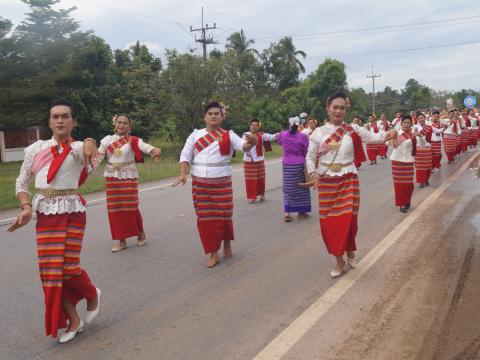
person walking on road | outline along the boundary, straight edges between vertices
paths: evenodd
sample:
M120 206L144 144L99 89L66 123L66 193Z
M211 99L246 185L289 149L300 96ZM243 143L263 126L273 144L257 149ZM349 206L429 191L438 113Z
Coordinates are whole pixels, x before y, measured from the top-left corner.
M284 208L284 221L289 222L293 221L292 213L297 213L301 216L305 216L311 212L311 208L310 189L299 186L298 184L305 181L305 159L308 149L308 139L306 135L298 131L300 119L297 115L289 118L289 130L281 131L276 143L282 146L283 152L282 160L283 182Z
M431 137L432 157L432 172L436 170L440 170L441 166L442 152L442 136L444 129L440 122L440 115L439 111L435 110L432 115L432 121L431 125L432 133Z
M259 196L261 201L265 201L265 169L264 152L272 151L271 145L271 141L275 141L279 134L269 134L260 132L260 121L257 119L252 119L250 123L250 131L244 134L243 139L248 134L256 136L257 140L257 144L249 152L245 152L243 160L247 199L249 203L254 203Z
M320 230L328 252L336 258L336 266L329 272L332 279L340 276L346 272L346 264L353 268L357 265L355 256L356 246L355 240L358 228L357 219L360 201L359 182L355 162L357 162L363 148L362 142L383 142L386 133L380 132L376 133L360 127L355 128L344 122L347 109L346 96L341 92L336 92L328 98L326 105L330 121L325 125L318 128L311 136L306 161L309 178L309 182L301 185L308 186L317 186L320 224ZM348 256L344 259L345 252Z
M396 206L399 206L402 213L406 213L410 208L411 204L411 199L414 188L413 178L414 176L414 165L416 153L416 141L415 136L412 132L412 118L408 115L402 119L400 131L396 132L392 140L390 140L393 147L393 150L390 156L394 186L395 196L395 202Z
M370 165L378 164L376 159L379 154L378 151L378 144L379 143L374 140L371 141L373 142L367 142L366 145L368 160L370 160ZM369 131L370 133L375 134L379 133L380 129L375 120L375 116L371 113L368 117L368 122L369 123L365 124L365 129Z
M426 119L424 114L418 111L417 116L417 123L413 127L413 132L416 137L416 143L417 145L415 159L416 181L420 186L422 188L429 185L429 179L431 174L433 161L432 160L432 150L431 146L432 128L425 123Z
M137 246L143 246L146 242L142 217L139 209L138 186L138 179L139 175L135 163L143 162L143 154L150 154L154 161L158 162L160 154L160 149L146 143L137 137L129 134L132 128L131 119L126 115L116 115L114 118L115 134L104 137L101 141L98 153L97 160L98 164L106 157L108 163L105 169L107 208L112 240L119 242L112 248L112 252L118 252L124 250L127 246L126 239L137 235Z
M232 254L231 242L234 238L232 216L233 212L232 169L230 162L234 150L249 152L257 143L257 137L247 133L244 140L233 132L220 128L224 119L221 105L217 102L209 102L204 111L204 117L206 128L194 131L187 139L180 156L180 173L173 186L186 185L188 169L191 165L192 187L193 202L197 218L197 227L205 253L210 255L204 266L211 268L220 262L218 252L223 241L224 258L230 258Z
M95 139L88 138L83 141L75 141L70 137L76 120L70 101L59 99L52 102L49 112L49 126L54 135L50 140L39 140L26 148L24 160L16 184L16 194L20 204L20 213L8 230L12 232L25 225L31 220L33 210L37 213L36 230L37 249L41 281L44 293L45 307L45 327L47 336L57 337L59 329L67 328L59 340L61 344L70 341L85 328L76 309L76 303L85 298L87 303L86 323L90 323L99 312L101 291L93 285L87 273L80 265L80 256L86 222L85 200L77 193L78 188L87 177L87 166L93 167L97 149ZM36 194L30 202L29 183L32 177L35 177Z

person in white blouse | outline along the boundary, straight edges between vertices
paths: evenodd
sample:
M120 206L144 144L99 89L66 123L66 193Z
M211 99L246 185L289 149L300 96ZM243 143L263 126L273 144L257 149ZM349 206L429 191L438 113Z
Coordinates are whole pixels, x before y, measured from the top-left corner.
M442 136L444 128L440 122L440 114L438 110L434 110L432 114L431 122L432 134L431 140L432 152L432 163L433 167L432 172L436 170L440 170L441 166L442 152L442 143L443 139Z
M191 165L192 187L192 193L194 206L197 217L197 226L205 253L210 255L204 266L209 268L214 267L220 260L218 253L223 240L224 257L228 258L232 256L231 242L234 238L232 216L233 211L232 172L230 161L234 150L249 152L257 143L257 137L249 134L243 139L233 132L220 128L224 119L220 103L211 101L204 109L206 128L199 130L194 130L187 140L180 156L180 174L173 185L186 184L188 170Z
M395 202L396 206L399 206L402 213L406 213L410 208L411 204L411 199L414 188L413 180L414 174L414 157L416 153L416 141L415 136L412 132L412 118L408 115L402 119L401 125L401 129L393 134L390 142L393 148L390 158L392 165L392 172L394 184L395 196Z
M318 191L320 223L321 233L328 252L336 257L336 266L330 272L330 276L334 278L346 273L346 263L353 269L356 265L355 253L356 249L355 239L358 227L357 220L360 199L358 175L354 162L359 156L362 146L362 142L382 142L387 134L383 132L373 133L361 127L352 127L344 122L347 108L346 97L342 92L336 92L327 99L327 111L329 115L329 123L316 129L310 137L308 152L306 158L306 165L310 180L305 186L317 186ZM343 259L346 251L347 257Z
M270 141L274 141L278 138L278 134L269 134L260 132L260 121L255 118L250 121L250 131L244 134L242 138L246 139L246 135L249 134L257 137L257 145L248 152L244 152L243 162L247 197L248 202L253 204L256 200L259 195L261 201L265 201L265 172L264 151L271 151Z
M87 300L86 322L90 323L98 313L101 293L91 282L87 272L80 267L80 255L86 222L85 201L77 192L79 186L86 179L88 165L92 169L97 150L95 140L90 138L80 141L75 141L70 137L76 120L69 100L59 99L52 102L49 112L49 126L53 134L51 140L40 140L25 148L25 156L16 185L16 194L20 204L20 213L7 231L13 231L27 224L32 219L32 211L36 211L37 219L36 225L37 245L40 273L45 299L45 320L46 336L57 337L58 329L67 328L60 338L61 344L70 341L84 328L83 322L76 310L76 304L83 299ZM34 176L36 193L30 203L29 183Z
M392 121L392 127L396 129L395 130L399 131L401 127L401 122L403 115L402 111L397 111L395 117Z
M432 135L432 127L427 125L426 124L426 117L422 112L418 112L416 117L418 122L413 126L412 130L416 137L416 152L415 159L416 181L420 186L422 188L429 185L429 179L431 174L433 161L432 160L432 148L430 143Z
M135 162L143 162L142 154L150 154L154 161L158 162L161 150L142 141L143 140L129 134L132 128L132 122L128 116L122 114L114 117L115 135L108 135L101 140L97 158L99 164L105 157L108 162L105 169L107 206L108 215L112 238L117 244L112 248L112 252L118 252L124 250L127 246L126 239L137 235L137 246L143 246L146 242L142 217L139 209L138 186L138 173Z
M307 135L308 138L317 127L318 123L317 120L312 117L308 117L307 119L306 126L302 131L303 134Z

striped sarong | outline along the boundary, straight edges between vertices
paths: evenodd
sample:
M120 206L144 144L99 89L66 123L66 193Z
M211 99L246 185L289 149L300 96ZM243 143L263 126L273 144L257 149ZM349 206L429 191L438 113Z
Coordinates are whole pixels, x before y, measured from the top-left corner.
M378 143L377 146L378 155L382 157L386 157L388 149L388 145L387 145L383 143Z
M207 254L220 250L222 240L234 240L233 224L232 220L233 210L233 196L231 176L216 178L204 178L192 176L192 192L193 202L197 218L197 226L205 254Z
M284 205L284 212L288 213L292 212L305 213L311 212L311 206L310 189L297 185L301 183L305 182L305 168L304 164L283 164L283 183Z
M432 151L430 146L417 146L416 151L415 161L416 177L416 182L422 184L428 182L431 173L432 165Z
M477 144L478 138L478 131L475 129L470 129L469 132L469 145L474 146L478 145Z
M376 157L378 156L378 144L374 143L367 143L366 146L367 154L369 162L370 161L376 161Z
M444 149L447 156L449 162L453 161L456 153L456 143L457 135L453 134L447 134L449 133L445 134L444 135L443 139L444 143Z
M84 298L90 300L96 297L96 289L91 283L86 272L80 268L80 255L86 221L86 214L81 212L52 215L45 215L37 212L36 234L37 244L37 250L40 274L45 300L45 322L46 334L56 338L58 329L67 327L67 317L62 307L62 298L75 305Z
M263 160L255 162L249 161L244 161L244 169L247 199L251 200L255 200L257 196L264 195L265 191L265 164Z
M468 146L470 141L470 131L468 128L464 128L463 130L462 128L461 139L462 152L464 152L468 150Z
M431 142L432 156L432 162L433 168L435 168L440 169L441 165L442 153L441 141L433 141Z
M358 227L357 222L360 199L359 182L357 174L350 173L337 177L324 176L319 179L318 188L319 213L321 233L327 249L329 253L335 256L341 256L347 251L356 251L355 239Z
M414 188L413 180L414 174L414 163L400 162L396 161L392 161L392 171L395 193L395 198L396 206L404 206L410 204L412 195Z
M138 236L143 229L143 222L141 214L138 207L139 202L138 195L138 179L120 179L112 177L106 177L106 186L107 208L112 240L123 240L129 237Z

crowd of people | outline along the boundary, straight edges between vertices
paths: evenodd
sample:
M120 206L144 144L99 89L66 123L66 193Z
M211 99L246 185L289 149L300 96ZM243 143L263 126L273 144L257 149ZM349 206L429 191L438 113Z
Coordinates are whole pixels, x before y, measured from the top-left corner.
M249 131L240 136L221 127L228 110L222 102L210 102L204 109L205 128L193 131L186 141L180 156L178 177L173 185L186 184L190 173L192 184L192 198L197 220L197 228L207 259L205 265L210 269L220 262L219 252L223 245L223 258L233 257L232 242L234 238L232 172L231 159L235 151L242 151L247 201L252 204L265 201L265 152L271 150L271 141L277 142L283 149L282 163L283 179L284 221L292 222L295 214L308 217L311 212L311 187L317 189L320 229L328 253L335 257L335 265L329 273L333 279L356 267L357 261L355 256L360 200L358 169L368 159L371 165L377 165L377 158L386 159L389 148L396 204L402 213L409 212L414 185L414 174L420 187L429 186L430 175L441 168L442 146L450 164L463 152L476 146L479 138L479 114L475 110L419 111L404 115L399 111L391 122L382 114L377 121L375 114L369 115L365 126L359 116L354 117L352 123L345 123L349 100L342 92L334 92L326 102L328 118L321 127L316 120L305 113L288 118L288 129L275 134L263 133L260 119L251 119ZM70 341L85 327L76 310L77 303L85 298L87 302L86 324L92 322L100 308L101 290L92 283L87 273L79 264L86 219L85 201L78 193L78 189L100 162L106 159L105 178L108 216L112 238L116 243L111 252L119 252L127 248L127 237L137 237L137 246L143 246L146 242L138 196L138 172L135 164L143 161L143 154L148 154L157 162L162 151L129 134L133 123L127 114L114 116L114 133L102 139L98 148L96 140L91 138L76 142L71 136L76 119L72 105L66 100L55 100L49 109L49 126L53 134L51 140L40 140L25 149L25 156L16 185L16 192L20 205L20 213L8 231L14 231L31 221L33 211L37 214L36 232L38 259L46 309L45 314L46 334L56 337L59 329L66 329L60 337L61 344ZM28 188L32 177L35 181L36 194L32 198Z

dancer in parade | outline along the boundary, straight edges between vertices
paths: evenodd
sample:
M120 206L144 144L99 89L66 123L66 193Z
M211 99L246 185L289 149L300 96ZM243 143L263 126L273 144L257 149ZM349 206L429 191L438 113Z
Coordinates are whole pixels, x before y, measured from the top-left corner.
M297 213L301 216L304 216L311 212L310 189L297 185L305 182L305 159L308 149L308 139L306 135L298 131L298 127L300 123L300 118L296 116L289 117L289 130L283 131L278 136L277 143L282 146L283 152L282 160L283 180L284 208L284 219L287 223L293 220L292 213Z
M346 262L352 269L357 265L355 256L356 246L355 239L358 227L357 220L360 199L358 174L354 162L359 158L362 147L362 142L380 142L384 140L386 134L382 132L375 133L360 127L356 129L344 122L347 109L346 96L340 92L336 92L328 98L326 105L330 120L328 124L317 129L311 136L306 161L309 178L309 182L301 185L308 186L317 186L318 194L320 226L322 236L328 252L336 258L336 266L329 272L332 278L340 276L346 272ZM347 258L343 259L346 252ZM319 160L317 165L317 156Z
M377 164L377 160L376 159L378 155L378 143L372 136L372 142L368 142L366 143L366 147L368 159L370 161L370 165ZM377 125L374 114L370 114L368 117L368 122L365 126L365 130L366 128L370 133L374 134L378 134L380 131L379 127Z
M401 130L395 133L392 139L390 140L393 147L393 150L390 156L395 194L395 204L400 207L400 210L403 214L407 212L411 205L411 199L414 188L413 178L414 176L414 157L416 154L416 141L415 136L412 132L412 121L409 114L402 119L401 126Z
M364 149L362 144L361 148L358 149L359 153L357 157L355 157L354 161L354 165L355 165L357 169L361 167L362 163L366 161L367 159ZM358 115L353 117L351 125L354 130L358 133L362 130L359 129L364 127L362 127L362 120ZM382 144L377 144L380 145Z
M457 141L458 131L459 131L457 122L454 117L454 112L453 110L448 113L451 118L445 119L446 127L444 131L443 141L444 143L444 150L446 154L448 160L448 164L451 164L455 159L457 152Z
M135 163L143 162L143 154L150 154L154 161L158 162L161 150L142 141L143 140L129 134L132 129L132 120L126 115L122 114L114 117L115 134L104 137L101 141L96 162L100 163L106 156L108 162L105 170L107 206L108 216L112 238L117 244L112 248L112 252L118 252L124 250L127 246L126 238L137 236L137 246L143 246L146 242L142 217L139 209L138 186L138 179L139 175Z
M432 128L425 123L426 119L424 114L418 111L417 116L417 124L413 126L413 132L416 137L416 151L415 160L416 178L416 182L419 183L421 188L429 185L429 179L431 174L433 161L432 160L432 148L431 144L432 134Z
M307 120L306 126L302 131L308 138L317 127L318 123L317 120L312 117L308 117Z
M377 121L377 125L380 131L386 132L390 130L391 127L389 122L386 117L385 114L382 113L379 120ZM382 158L380 159L386 159L387 157L388 148L387 144L383 143L378 143L377 146L378 155Z
M474 148L477 146L478 141L479 121L475 114L474 108L469 111L469 120L471 127L469 142L469 145Z
M401 128L401 122L403 115L402 111L397 111L395 117L392 121L392 127L395 128L398 132Z
M440 112L435 110L432 115L431 125L432 131L431 143L432 153L432 172L436 170L440 170L441 166L442 152L442 136L444 129L440 122Z
M41 281L44 293L46 335L56 338L59 329L67 328L59 338L60 343L68 342L84 329L84 324L76 310L77 303L85 298L87 303L86 323L90 323L99 312L101 291L92 284L87 273L80 265L80 256L86 222L85 200L76 192L87 176L87 167L92 168L97 150L95 139L87 138L83 142L72 140L71 133L76 123L75 114L69 101L60 99L52 102L49 112L49 126L53 134L51 140L39 140L26 148L24 160L16 184L16 194L20 204L21 212L7 231L13 231L25 225L31 220L33 210L37 214L36 230L37 249ZM30 201L29 182L35 176L36 195Z
M232 168L230 162L234 149L246 152L250 151L257 143L257 137L247 133L244 140L233 132L221 128L224 118L221 106L218 102L210 102L204 110L204 120L207 128L199 130L194 130L187 140L180 156L180 173L176 181L173 185L186 184L188 171L191 165L192 187L192 196L197 219L197 226L205 254L211 255L204 265L209 268L213 267L221 261L218 253L223 240L223 250L225 258L230 258L232 254L231 242L234 238L232 215L233 211L232 174Z
M245 133L243 137L245 140L247 134L254 135L257 139L257 144L249 152L245 152L243 160L247 199L249 203L254 203L259 196L261 201L265 201L265 171L264 150L267 152L272 151L271 142L276 140L279 134L269 134L260 132L261 124L258 119L252 119L250 123L250 132Z

